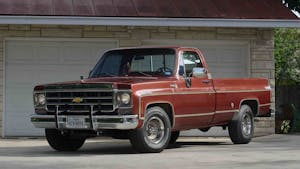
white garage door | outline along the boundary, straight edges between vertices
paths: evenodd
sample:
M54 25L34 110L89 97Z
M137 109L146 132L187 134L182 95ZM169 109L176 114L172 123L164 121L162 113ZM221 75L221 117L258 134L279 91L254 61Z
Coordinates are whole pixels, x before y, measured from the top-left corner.
M38 136L43 134L43 130L34 128L30 121L30 115L34 112L32 95L33 87L37 84L80 79L81 74L86 77L89 71L94 65L104 51L108 49L117 47L118 45L116 41L77 41L73 40L68 41L48 40L7 40L5 43L5 94L4 127L4 136Z
M176 40L150 40L145 42L144 40L143 45L147 46L148 45L168 45L175 46L173 45L192 47L196 47L200 49L203 53L209 66L209 69L213 77L228 77L232 78L239 77L249 77L249 46L247 41L218 41L212 40L208 41Z

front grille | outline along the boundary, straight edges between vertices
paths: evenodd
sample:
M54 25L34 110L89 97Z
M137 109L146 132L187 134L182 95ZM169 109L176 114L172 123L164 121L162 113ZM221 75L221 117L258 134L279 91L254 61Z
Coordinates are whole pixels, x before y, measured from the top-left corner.
M91 90L85 89L85 91L66 90L58 91L47 91L46 94L46 105L48 113L55 113L56 109L56 106L58 106L58 111L62 114L89 114L91 110L91 105L93 109L93 111L97 114L105 114L109 112L114 112L113 95L114 97L113 92L112 90L104 90L100 91L95 89ZM76 103L72 100L77 97L83 100L79 103Z

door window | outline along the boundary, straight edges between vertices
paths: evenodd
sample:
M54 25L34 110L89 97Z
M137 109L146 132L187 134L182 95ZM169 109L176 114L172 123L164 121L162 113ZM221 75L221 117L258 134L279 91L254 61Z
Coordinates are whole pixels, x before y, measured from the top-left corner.
M193 68L198 67L203 67L203 65L197 53L192 51L184 51L182 54L181 60L180 63L181 63L180 67L181 67L180 69L182 69L183 66L184 71L184 75L187 77L190 77L192 74ZM183 73L178 73L181 74Z

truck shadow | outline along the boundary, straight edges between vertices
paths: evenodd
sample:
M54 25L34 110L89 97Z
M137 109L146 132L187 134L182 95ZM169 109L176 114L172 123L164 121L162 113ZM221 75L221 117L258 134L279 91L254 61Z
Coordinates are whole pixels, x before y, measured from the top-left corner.
M29 146L4 147L0 147L0 156L21 157L70 157L95 155L101 156L102 155L133 155L137 154L131 146L129 142L87 142L82 148L75 152L58 152L54 150L48 145L38 146L33 146L27 145ZM223 142L177 142L176 144L170 145L165 149L167 149L164 153L170 150L175 149L183 149L187 147L191 147L196 146L194 147L205 146L222 146L226 145L230 146L230 144Z
M182 148L186 147L199 146L215 146L224 145L228 145L228 143L226 142L176 142L175 144L171 144L166 148L169 149Z

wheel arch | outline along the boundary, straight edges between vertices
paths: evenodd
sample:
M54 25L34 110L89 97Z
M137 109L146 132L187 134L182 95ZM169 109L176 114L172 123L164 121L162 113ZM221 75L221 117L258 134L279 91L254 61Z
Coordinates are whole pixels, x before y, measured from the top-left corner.
M240 105L239 107L240 109L242 105L248 105L251 109L254 116L254 117L258 115L259 113L259 100L256 98L250 98L248 99L244 99L240 101Z
M171 102L167 102L163 101L165 102L153 102L149 103L145 106L146 110L149 108L157 106L157 107L161 107L167 114L170 120L170 121L172 128L175 126L175 122L174 107L172 103Z

